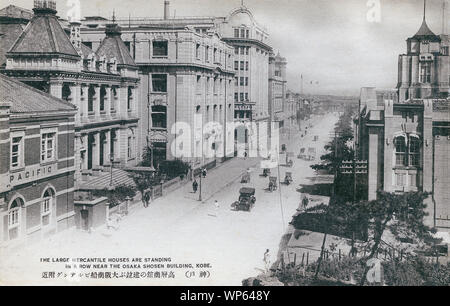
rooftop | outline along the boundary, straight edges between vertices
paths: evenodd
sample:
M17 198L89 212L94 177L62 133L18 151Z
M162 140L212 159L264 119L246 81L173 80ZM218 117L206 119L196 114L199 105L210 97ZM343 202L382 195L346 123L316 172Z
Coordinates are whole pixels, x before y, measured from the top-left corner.
M42 113L62 111L74 111L76 110L75 106L61 99L59 99L49 94L43 92L16 80L0 74L0 102L11 102L11 113L35 113L37 112Z
M57 19L55 10L42 8L34 8L35 14L25 29L11 48L8 53L33 54L61 54L73 56L79 56Z
M115 24L108 24L106 30L106 37L104 38L96 52L97 56L104 56L107 58L114 58L117 60L117 64L120 65L136 66L136 65L127 48L121 38L121 34L119 26Z

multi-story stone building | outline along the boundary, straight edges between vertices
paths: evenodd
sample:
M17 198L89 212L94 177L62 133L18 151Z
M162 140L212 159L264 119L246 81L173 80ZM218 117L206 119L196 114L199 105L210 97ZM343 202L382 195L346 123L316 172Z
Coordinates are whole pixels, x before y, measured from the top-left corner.
M0 74L0 208L0 244L20 243L24 241L35 240L74 226L74 174L75 170L74 151L75 120L76 108L71 104L35 89L18 81Z
M95 52L81 43L79 23L72 23L65 31L56 17L56 1L46 0L37 0L33 10L34 14L28 25L11 46L2 46L8 48L6 55L6 66L0 72L38 89L76 105L78 111L75 117L75 176L77 185L102 171L102 167L110 165L111 155L118 167L133 166L139 157L137 149L138 131L137 133L139 96L138 88L139 80L137 68L120 36L120 28L115 24L109 24L105 30L105 37Z
M414 37L408 40L408 55L400 56L399 87L395 90L378 91L373 88L362 88L360 99L360 115L356 123L359 159L368 161L368 200L375 199L377 190L392 192L422 191L432 193L427 202L427 209L429 214L428 223L442 231L450 229L450 169L449 165L450 137L450 100L448 96L448 73L449 69L448 50L441 44L445 35L436 36L429 30L424 21L420 30Z
M150 120L143 119L141 127L142 135L148 135L154 148L155 158L160 159L165 158L172 159L174 154L167 149L173 136L166 135L165 128L159 129L151 123L153 117L156 119L167 116L167 125L183 118L179 112L185 110L183 105L200 106L199 111L206 118L212 118L215 104L219 113L221 104L225 115L229 119L231 103L231 114L239 122L269 122L269 71L269 55L272 49L267 45L268 35L266 30L257 24L252 14L246 7L242 6L234 10L227 17L183 17L171 18L169 12L169 1L165 1L164 18L129 18L116 21L123 26L124 40L140 69L142 80L142 98L150 94L151 100L154 100L156 92L151 90L154 80L150 81L151 86L146 85L152 74L166 74L170 71L167 78L167 94L156 98L160 102L168 100L166 108L150 104ZM194 98L193 92L197 90L197 77L199 76L200 87L204 88L203 82L211 82L207 87L213 87L212 70L215 70L219 80L223 78L224 84L217 87L226 86L226 102L208 102L208 97L203 105L193 101L205 99L201 95ZM94 48L101 41L104 27L108 20L98 17L86 17L82 22L83 26L81 30L83 42ZM181 76L181 67L189 67L186 77L175 78L175 69ZM175 91L176 84L186 93ZM234 69L234 82L228 83ZM145 147L148 143L142 142L140 147ZM226 146L219 146L221 153ZM188 101L179 103L188 96ZM216 62L214 52L220 60ZM267 129L263 133L262 138L267 134ZM196 139L191 146L196 147ZM182 83L174 83L176 79ZM195 89L187 90L189 86Z
M269 108L270 122L279 122L279 127L282 128L285 126L285 121L290 118L291 110L291 103L287 104L287 98L286 86L287 82L286 77L286 67L287 63L285 58L281 57L279 53L275 56L272 52L269 59Z

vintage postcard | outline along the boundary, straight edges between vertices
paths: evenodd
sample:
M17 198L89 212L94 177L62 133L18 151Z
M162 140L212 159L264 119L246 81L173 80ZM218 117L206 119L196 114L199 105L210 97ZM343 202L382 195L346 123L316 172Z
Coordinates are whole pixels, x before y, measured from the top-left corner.
M450 241L450 106L449 3L445 0L75 0L0 0L0 285L90 285L211 286L446 286L450 285L449 245ZM268 300L268 292L261 291L246 295L246 299ZM243 298L241 291L214 298ZM181 300L200 298L186 294Z

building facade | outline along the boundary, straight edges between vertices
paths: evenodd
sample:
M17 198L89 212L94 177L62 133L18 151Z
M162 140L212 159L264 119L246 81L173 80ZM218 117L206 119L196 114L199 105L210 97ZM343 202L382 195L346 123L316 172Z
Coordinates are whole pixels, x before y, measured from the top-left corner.
M76 107L62 100L41 92L16 80L0 75L0 191L0 244L9 244L38 239L74 226L74 204L73 206L75 161L74 152L75 122Z
M292 113L292 106L290 102L288 106L286 96L287 98L287 92L286 67L287 63L285 58L281 57L279 53L275 56L272 52L269 59L269 110L270 122L278 122L281 129L285 126L285 121L289 120Z
M257 23L248 8L242 6L234 10L226 17L170 17L169 1L165 1L164 18L131 18L116 21L123 27L123 37L126 44L139 67L142 79L142 87L141 94L144 99L148 94L153 100L156 92L149 90L153 82L150 74L162 74L189 66L190 72L186 72L190 83L178 84L186 88L181 91L188 92L187 86L192 86L186 102L180 103L186 94L175 95L174 73L168 73L168 90L173 92L162 96L163 100L169 98L168 106L165 110L160 107L150 106L155 108L155 114L150 116L149 122L155 117L168 116L167 124L173 123L175 118L181 120L180 114L175 114L175 105L194 105L202 107L200 103L194 104L193 100L204 100L203 93L194 98L193 92L197 90L197 78L200 73L199 83L214 81L211 71L215 69L215 74L225 83L216 87L226 86L226 102L208 102L208 95L206 91L205 110L199 109L206 121L213 116L215 104L220 114L220 105L223 105L223 112L230 121L230 103L232 116L239 122L264 122L262 137L267 137L267 124L269 120L269 55L272 48L267 44L268 36L267 31ZM141 128L141 135L150 134L155 151L155 157L159 159L165 156L169 159L174 157L168 148L171 138L166 136L165 128L159 131L143 118ZM101 41L104 27L108 21L100 17L86 17L82 22L83 26L81 30L83 42L93 47ZM147 142L141 141L141 148L147 146ZM220 60L216 62L214 58L214 51ZM249 135L249 129L246 129L246 143ZM186 77L176 78L180 83ZM168 51L164 51L165 45L167 40ZM229 77L233 77L233 81L229 85ZM210 84L201 87L215 87ZM177 112L184 109L177 106ZM221 146L220 153L226 146ZM194 139L193 148L197 146ZM154 130L149 133L146 129Z
M448 96L448 73L449 69L448 50L442 45L445 35L437 36L430 31L424 20L418 34L408 40L408 54L400 56L398 89L394 90L377 90L373 88L365 88L361 89L359 119L355 120L359 159L368 161L368 200L376 199L377 190L399 193L414 191L420 191L432 193L427 200L428 224L442 231L450 231L450 169L449 165L450 139L450 100Z
M138 138L138 119L137 115L139 102L139 78L136 66L120 36L120 29L114 23L105 28L105 36L96 52L81 43L79 23L73 22L64 30L56 16L56 5L53 0L35 1L34 14L27 26L6 53L6 66L0 72L53 96L67 101L76 106L78 111L75 117L75 179L78 184L101 172L111 165L111 156L117 168L135 165L139 157L137 148Z
M210 30L206 33L198 32L192 29L178 26L167 27L156 22L152 25L127 28L123 28L123 37L126 42L132 42L132 52L138 65L141 82L140 94L143 99L139 109L140 121L141 149L148 147L153 150L153 158L156 166L161 160L180 158L190 162L194 168L199 167L201 163L210 163L214 157L203 158L202 154L209 142L207 133L202 137L195 128L207 129L214 121L226 128L228 122L233 122L234 106L233 96L234 88L233 49L221 40L220 36L215 32ZM189 145L191 153L186 150L178 149L174 143L178 128L184 128L184 124L190 127L191 141ZM94 45L104 35L97 29L82 28L83 43ZM220 133L212 143L216 156L221 157L226 155L226 140L225 133Z

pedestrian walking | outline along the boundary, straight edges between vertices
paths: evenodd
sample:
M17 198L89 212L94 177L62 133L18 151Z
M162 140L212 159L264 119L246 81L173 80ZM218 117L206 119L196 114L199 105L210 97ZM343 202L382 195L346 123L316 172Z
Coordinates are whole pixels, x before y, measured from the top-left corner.
M268 248L264 254L263 260L265 267L265 269L266 273L270 271L271 260L270 257L270 252Z
M150 205L149 204L151 197L151 193L148 189L146 192L145 190L143 197L142 196L142 200L144 207L145 208L146 208Z
M196 193L198 188L198 184L196 180L195 179L192 185L193 189L193 192Z
M220 206L217 200L216 199L214 203L215 209L215 216L218 217L218 213L220 208Z
M309 203L309 199L306 197L304 197L302 201L302 206L305 211Z

